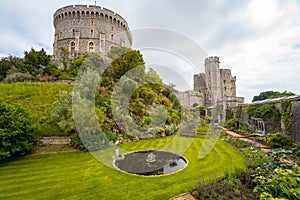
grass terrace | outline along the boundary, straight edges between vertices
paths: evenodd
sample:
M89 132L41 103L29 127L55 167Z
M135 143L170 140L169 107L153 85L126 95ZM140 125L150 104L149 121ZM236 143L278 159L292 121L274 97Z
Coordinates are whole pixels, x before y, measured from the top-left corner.
M102 163L90 154L85 152L63 152L52 154L34 154L0 163L0 199L108 199L168 199L181 193L193 190L197 187L197 179L202 178L207 182L214 181L228 173L232 172L236 169L246 169L246 163L244 158L241 153L223 141L219 140L211 152L203 159L199 159L199 152L204 139L202 138L187 138L175 136L172 136L163 138L143 141L119 145L123 151L132 151L146 149L162 149L165 145L172 144L168 148L175 151L181 151L182 143L191 142L190 146L183 154L188 160L188 166L183 170L171 175L155 177L143 177L127 174L110 167L112 160L107 156L109 151L113 151L114 147L96 153L96 154L107 158Z

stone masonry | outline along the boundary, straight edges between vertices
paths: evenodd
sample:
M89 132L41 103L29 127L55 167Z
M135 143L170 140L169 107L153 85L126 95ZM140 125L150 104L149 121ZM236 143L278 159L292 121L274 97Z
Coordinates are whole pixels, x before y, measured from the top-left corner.
M103 56L107 54L113 46L118 46L131 47L132 39L126 20L116 13L105 8L93 5L76 5L72 6L67 6L57 10L54 15L54 22L55 32L53 48L53 57L58 62L61 58L60 48L64 47L69 50L69 55L71 61L78 57L83 55L88 52L96 52Z
M231 70L227 69L220 69L220 64L219 57L215 56L213 57L205 58L205 73L195 74L193 78L194 80L194 91L176 92L177 96L180 100L182 105L186 107L193 107L198 105L203 106L207 108L217 106L215 105L221 104L226 107L230 107L235 106L244 102L244 97L236 97L236 77L231 75Z

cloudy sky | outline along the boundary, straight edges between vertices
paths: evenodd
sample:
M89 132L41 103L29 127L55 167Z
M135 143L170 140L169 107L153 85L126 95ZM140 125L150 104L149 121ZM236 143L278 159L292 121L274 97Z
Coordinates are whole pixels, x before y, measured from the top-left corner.
M252 97L262 91L271 90L283 91L287 90L300 94L300 43L300 1L294 0L242 0L238 1L216 0L205 1L201 0L191 0L187 1L177 0L98 0L97 4L115 11L125 18L132 30L148 27L156 27L175 31L191 39L204 49L209 56L215 55L220 57L221 67L231 69L233 75L237 75L237 90L238 96L245 96L247 102L251 101ZM23 56L23 52L33 47L37 49L43 48L51 55L52 49L54 31L52 19L53 13L62 6L76 4L95 4L92 0L81 1L77 0L5 0L1 2L0 13L0 57L10 55ZM191 83L193 72L189 68L187 63L178 61L180 67L175 67L174 77L184 75L187 82ZM147 63L151 63L151 53L145 59ZM155 61L159 65L169 65Z

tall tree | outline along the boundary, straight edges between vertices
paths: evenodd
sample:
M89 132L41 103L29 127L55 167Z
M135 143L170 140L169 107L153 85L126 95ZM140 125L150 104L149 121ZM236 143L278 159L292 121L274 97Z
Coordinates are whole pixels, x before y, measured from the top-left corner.
M29 52L25 51L24 54L24 64L23 71L21 72L26 72L36 77L38 74L42 74L44 69L49 65L51 60L51 56L49 54L48 56L46 52L43 48L39 51L37 51L32 48L31 49Z

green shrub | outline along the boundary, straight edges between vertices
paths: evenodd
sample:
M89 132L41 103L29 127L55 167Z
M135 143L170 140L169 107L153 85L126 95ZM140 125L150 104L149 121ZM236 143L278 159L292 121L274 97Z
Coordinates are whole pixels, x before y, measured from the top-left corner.
M71 144L72 146L81 150L92 152L97 151L105 147L107 147L108 143L108 139L104 138L102 134L98 134L82 135L80 137L76 134L72 134L71 137Z
M112 141L116 141L118 138L116 133L112 131L106 131L105 134L108 140Z
M267 136L267 140L268 144L272 146L274 148L280 148L289 146L291 143L291 141L289 137L284 134L279 132L279 133L272 134L268 134Z
M295 169L291 170L292 169L285 169L277 168L274 170L274 174L270 177L258 176L256 179L258 183L254 189L254 192L262 194L260 195L261 199L271 199L275 198L292 199L300 199L300 193L299 189L300 181L300 175L299 170Z
M34 122L25 110L18 106L12 106L4 103L0 101L0 160L14 156L23 155L28 152L34 149L36 143L38 138L34 125L33 126Z
M6 77L5 79L5 83L10 83L21 82L32 81L34 79L32 75L28 74L20 73L16 73L12 74Z
M237 130L239 129L241 124L241 120L238 118L234 118L232 119L231 119L225 122L224 126L229 129L233 131Z

